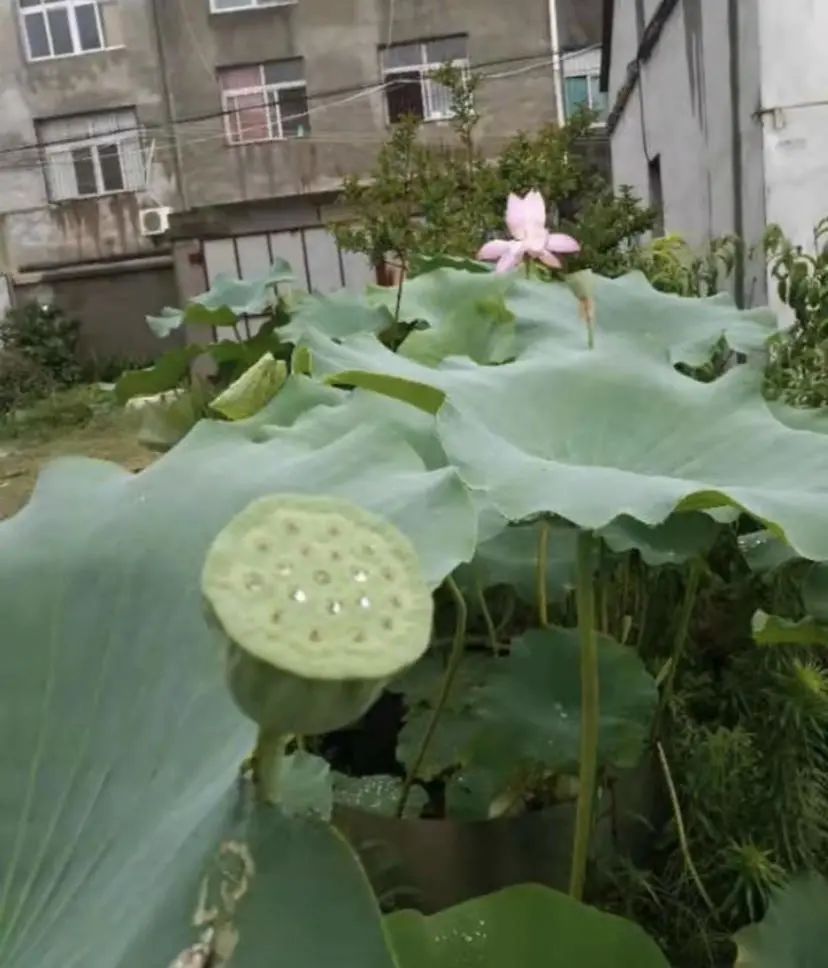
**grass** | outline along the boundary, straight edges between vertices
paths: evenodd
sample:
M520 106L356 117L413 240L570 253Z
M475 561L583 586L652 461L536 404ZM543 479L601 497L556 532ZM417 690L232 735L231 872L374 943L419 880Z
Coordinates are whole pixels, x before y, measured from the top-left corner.
M23 507L28 500L42 467L55 458L72 455L86 456L115 462L132 471L139 471L148 465L156 455L138 443L136 421L127 417L114 402L110 393L97 387L78 387L57 393L0 422L0 520L10 517Z

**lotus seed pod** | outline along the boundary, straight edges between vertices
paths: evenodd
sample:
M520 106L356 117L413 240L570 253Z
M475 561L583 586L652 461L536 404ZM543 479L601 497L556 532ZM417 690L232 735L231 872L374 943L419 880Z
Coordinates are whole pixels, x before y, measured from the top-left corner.
M329 498L282 495L255 500L221 531L209 549L202 574L202 588L210 610L229 640L226 676L239 708L262 727L280 733L317 734L343 727L361 716L391 678L415 662L426 651L431 631L433 601L412 544L395 526L347 502Z

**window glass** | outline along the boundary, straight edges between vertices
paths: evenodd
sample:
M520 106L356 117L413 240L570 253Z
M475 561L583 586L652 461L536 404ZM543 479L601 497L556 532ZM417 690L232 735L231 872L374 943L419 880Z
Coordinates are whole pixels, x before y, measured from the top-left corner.
M120 191L125 188L118 144L103 144L98 146L98 154L104 191Z
M579 108L589 108L589 93L588 80L586 75L578 75L565 78L565 90L566 108L567 114L572 114Z
M30 54L32 58L48 57L51 53L44 14L38 12L27 15L24 19Z
M52 52L55 56L72 53L74 51L67 9L58 8L47 12L49 27L52 39Z
M420 118L424 118L424 109L422 83L422 75L420 71L394 73L389 79L386 91L390 123L395 123L410 115Z
M103 45L99 29L96 11L93 3L76 7L76 16L78 35L81 49L86 51L100 49Z
M72 156L77 186L77 195L82 196L96 195L98 193L94 162L92 156L92 149L87 146L72 149Z

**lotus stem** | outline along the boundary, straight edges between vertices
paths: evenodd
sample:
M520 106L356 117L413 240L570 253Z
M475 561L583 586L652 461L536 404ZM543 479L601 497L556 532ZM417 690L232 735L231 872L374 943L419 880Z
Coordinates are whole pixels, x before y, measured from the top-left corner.
M540 626L545 628L549 626L548 615L548 599L547 580L548 558L549 526L547 520L541 520L538 543L537 580L538 614Z
M272 732L262 727L259 732L256 748L253 757L253 768L255 781L259 797L263 802L273 805L279 802L281 772L285 754L285 750L290 737L284 734Z
M476 593L486 629L488 643L494 656L498 656L499 652L499 647L497 633L485 595L485 591L478 578L475 582Z
M683 656L686 646L692 614L696 602L701 573L701 561L696 557L691 562L686 586L670 660L670 665L660 703L662 712L666 707L673 692L677 669Z
M448 663L439 694L417 754L405 779L396 812L398 818L403 816L411 789L427 753L441 715L448 699L462 659L465 645L468 611L463 595L453 578L449 575L446 579L446 586L454 599L456 610L455 630Z
M581 719L579 783L569 894L578 900L582 899L585 884L593 819L593 811L597 778L597 757L600 697L597 643L595 624L595 600L592 569L592 554L593 538L590 531L581 531L577 541L577 573L576 596L580 649L581 679Z

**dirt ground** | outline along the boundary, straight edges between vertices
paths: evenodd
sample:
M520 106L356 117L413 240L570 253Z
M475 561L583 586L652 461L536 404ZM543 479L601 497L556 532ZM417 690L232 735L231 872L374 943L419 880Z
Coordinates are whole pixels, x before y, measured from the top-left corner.
M55 428L53 432L45 433L41 430L35 435L4 438L0 437L0 520L9 517L21 508L29 498L41 467L55 457L71 455L87 456L114 461L133 471L141 470L149 464L157 455L141 446L137 441L135 426L125 426L124 421L111 417L99 419L83 427Z

